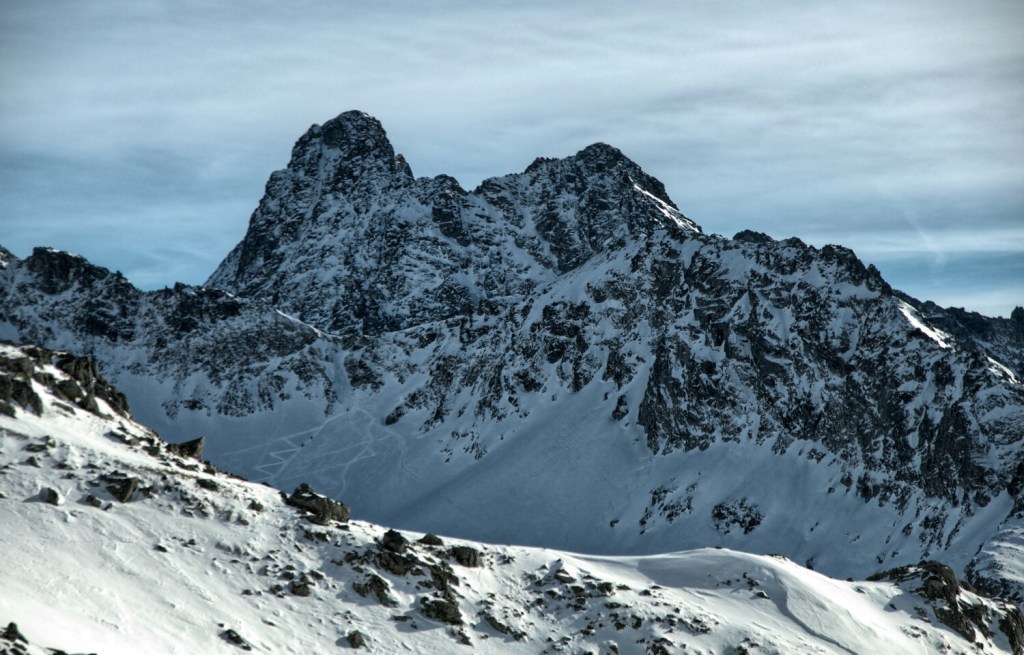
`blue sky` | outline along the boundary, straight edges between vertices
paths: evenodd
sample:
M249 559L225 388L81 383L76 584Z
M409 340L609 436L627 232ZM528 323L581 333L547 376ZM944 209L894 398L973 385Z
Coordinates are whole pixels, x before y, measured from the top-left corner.
M351 108L377 115L417 175L451 174L470 189L485 177L523 170L536 156L566 156L597 140L615 145L664 183L675 202L708 232L764 231L778 238L797 236L812 244L840 243L877 266L894 286L920 298L1001 316L1024 303L1024 28L1024 2L794 2L447 2L86 2L41 0L0 4L0 243L22 257L38 244L71 250L125 274L142 289L203 281L243 234L270 172L286 165L291 146L306 128Z

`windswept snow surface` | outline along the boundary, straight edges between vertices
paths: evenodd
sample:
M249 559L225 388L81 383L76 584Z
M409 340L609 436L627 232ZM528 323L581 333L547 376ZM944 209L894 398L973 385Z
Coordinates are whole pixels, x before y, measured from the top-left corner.
M349 636L358 630L371 653L663 652L876 653L1009 653L1009 643L999 631L972 644L937 620L934 606L902 585L885 582L839 582L781 558L710 548L642 557L608 557L444 539L431 545L414 541L421 533L404 533L410 543L389 551L383 527L360 521L317 526L283 501L275 489L234 478L169 451L155 435L100 401L96 415L57 399L39 375L30 384L43 403L40 416L17 406L13 416L0 415L0 582L0 623L15 622L35 654L54 647L68 652L127 653L238 653L237 635L254 652L304 654L350 648ZM138 480L138 491L127 503L115 499L103 482L118 479ZM993 614L1006 608L963 591L963 597ZM455 610L443 616L427 608L448 599ZM16 348L3 345L0 359L21 358ZM45 365L36 369L61 381L63 372ZM376 577L380 595L362 587ZM402 561L412 562L411 570L398 572ZM47 503L47 489L58 494Z

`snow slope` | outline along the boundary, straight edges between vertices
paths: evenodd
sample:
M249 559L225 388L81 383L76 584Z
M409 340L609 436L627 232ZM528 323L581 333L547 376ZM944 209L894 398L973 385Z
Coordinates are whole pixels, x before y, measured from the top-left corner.
M12 622L29 645L0 637L0 653L46 653L43 647L72 652L228 653L232 652L305 653L360 648L379 653L509 652L694 653L1014 653L1006 629L1024 641L1024 623L1013 606L985 599L961 587L944 567L909 568L886 576L899 581L838 582L781 558L708 548L643 557L608 557L400 534L363 521L317 523L272 488L238 479L179 453L90 389L102 383L58 353L1 345L0 364L4 411L0 413L0 586L0 622Z

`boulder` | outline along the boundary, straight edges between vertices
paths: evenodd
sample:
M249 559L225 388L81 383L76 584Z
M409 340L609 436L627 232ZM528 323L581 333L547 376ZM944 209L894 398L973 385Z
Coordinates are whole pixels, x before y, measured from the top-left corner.
M350 519L350 511L347 505L316 493L308 484L302 483L286 499L287 504L304 510L313 515L309 518L314 522L323 525L325 525L333 521L346 522Z
M133 499L139 487L139 480L135 478L127 478L115 481L105 487L107 491L111 493L117 500L123 503L128 503Z
M454 546L449 551L450 556L460 565L468 567L477 567L481 566L481 554L477 549L467 546Z
M430 546L443 546L444 544L443 540L437 536L431 533L427 533L417 541L422 544Z
M402 534L395 530L389 529L384 535L381 541L381 546L387 550L396 553L402 553L407 549L409 542Z
M59 505L62 499L59 493L55 490L49 487L43 487L39 493L40 501L53 505Z
M166 450L181 457L202 460L203 451L206 440L202 437L188 441L175 444L166 444Z
M221 633L221 638L231 644L240 647L242 650L251 651L253 646L237 632L232 629L228 629Z
M364 635L359 630L355 630L348 633L346 639L351 648L356 649L366 647L366 640Z

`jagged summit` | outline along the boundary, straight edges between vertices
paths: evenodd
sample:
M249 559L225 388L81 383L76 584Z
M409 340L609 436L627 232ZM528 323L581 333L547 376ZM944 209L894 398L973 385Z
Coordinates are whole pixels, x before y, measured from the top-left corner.
M467 193L452 176L414 179L407 163L394 150L377 118L352 110L306 132L295 145L288 167L271 175L264 198L252 216L246 235L205 284L245 296L268 298L305 321L338 333L379 333L463 315L483 300L522 294L553 277L578 268L595 255L664 230L697 235L699 228L679 212L662 185L616 148L596 143L569 157L535 161L525 172L485 180L476 190Z
M313 125L299 140L294 147L289 169L300 169L306 163L312 161L325 165L318 176L321 182L338 191L351 191L362 181L368 181L374 184L401 184L410 182L413 178L410 168L401 155L396 155L384 129L379 120L362 111L346 111L321 125Z
M618 175L622 180L627 180L654 196L675 210L679 209L669 196L662 182L647 174L642 168L619 149L606 143L598 142L584 148L572 156L560 159L535 160L534 165L539 161L550 163L561 163L574 165L588 176L603 175L614 176ZM544 166L532 166L527 171Z

